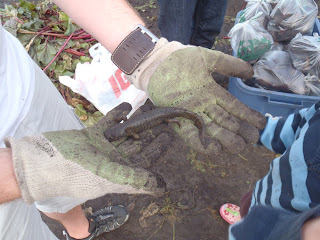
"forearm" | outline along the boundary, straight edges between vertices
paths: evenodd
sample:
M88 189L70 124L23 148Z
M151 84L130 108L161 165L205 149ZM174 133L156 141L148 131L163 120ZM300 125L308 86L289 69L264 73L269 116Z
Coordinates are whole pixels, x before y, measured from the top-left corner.
M12 154L11 149L6 149L0 148L0 200L0 204L14 200L18 198L21 198L21 194L16 178L14 171L12 158Z
M74 22L75 22L93 36L112 53L119 44L133 29L138 24L144 24L140 17L126 0L93 0L89 1L83 0L54 0L55 3L72 18Z

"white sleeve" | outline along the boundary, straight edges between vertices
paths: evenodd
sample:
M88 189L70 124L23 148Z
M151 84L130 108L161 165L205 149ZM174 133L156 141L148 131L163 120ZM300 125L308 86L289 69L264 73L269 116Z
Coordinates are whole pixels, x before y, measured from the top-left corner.
M33 61L17 38L16 38L4 29L0 23L0 117L0 147L4 147L3 139L7 136L13 136L20 123L28 113L32 100L34 89L35 76L33 64Z

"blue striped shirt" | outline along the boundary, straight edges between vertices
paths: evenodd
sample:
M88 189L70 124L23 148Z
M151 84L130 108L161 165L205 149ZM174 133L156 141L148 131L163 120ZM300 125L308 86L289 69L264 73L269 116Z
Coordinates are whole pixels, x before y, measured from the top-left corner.
M320 102L307 109L301 109L298 113L290 115L287 119L268 117L267 125L261 135L260 140L266 147L273 151L282 155L272 161L268 174L256 183L251 202L251 207L259 204L288 210L294 212L300 212L312 208L320 203L320 109Z
M320 204L320 108L320 101L309 108L303 109L295 114L292 114L286 118L282 118L269 116L266 127L261 134L260 139L261 143L271 150L282 155L271 162L269 171L266 176L261 179L256 183L251 202L250 211L256 206L270 206L274 208L288 211L292 213L296 213L309 210ZM243 239L238 236L230 234L229 239ZM230 232L235 231L236 226L232 226ZM267 211L263 214L270 214Z

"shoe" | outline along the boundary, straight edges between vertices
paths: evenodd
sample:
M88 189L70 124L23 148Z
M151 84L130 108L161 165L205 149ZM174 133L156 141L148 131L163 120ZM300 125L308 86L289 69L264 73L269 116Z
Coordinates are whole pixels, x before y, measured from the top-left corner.
M87 217L89 222L89 233L91 233L88 237L81 239L75 239L70 236L66 231L63 231L63 235L65 235L67 240L90 240L99 235L106 232L109 232L118 228L124 224L128 219L129 217L129 213L127 209L123 206L121 205L117 205L119 206L110 206L97 211L92 214L91 216Z
M241 220L240 209L240 207L236 205L228 203L226 203L220 207L220 214L223 219L230 224L236 223L237 222Z

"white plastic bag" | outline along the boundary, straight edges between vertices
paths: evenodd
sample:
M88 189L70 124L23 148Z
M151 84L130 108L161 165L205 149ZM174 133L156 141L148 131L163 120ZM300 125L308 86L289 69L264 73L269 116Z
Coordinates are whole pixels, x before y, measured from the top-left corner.
M258 84L268 89L277 91L286 92L293 92L299 94L304 95L306 91L304 79L305 78L304 74L300 71L294 68L292 64L291 59L288 53L284 51L270 51L263 55L257 63L253 66L254 70L254 76L256 79Z
M252 63L256 62L260 57L270 49L274 42L271 35L257 22L253 20L250 20L245 22L236 24L230 31L228 35L230 38L232 49L236 52L237 56L247 62Z
M294 67L302 71L307 74L309 73L318 77L320 77L320 36L302 36L301 34L297 34L295 38L291 40L290 44L288 46L288 51L292 60Z
M270 15L270 19L268 23L267 30L270 32L274 39L274 41L289 41L296 36L299 32L304 35L311 35L317 15L318 11L317 4L312 0L280 0L272 11Z
M80 94L93 104L98 110L104 114L104 115L122 102L127 102L131 104L133 109L129 114L128 117L142 105L144 104L147 99L147 93L136 88L127 80L124 73L114 65L111 59L111 53L106 50L102 45L98 43L90 48L89 52L93 59L91 63L86 63L84 64L78 63L75 72L75 79L73 79L68 76L60 76L59 81L63 84L71 88L75 92Z
M306 92L307 95L316 96L320 96L320 81L318 77L313 75L307 74L309 75L305 76Z
M253 18L266 28L267 24L268 18L272 10L272 7L270 3L269 3L265 0L246 0L247 4L245 9L241 12L239 18L238 23L242 23L249 20L253 19Z

